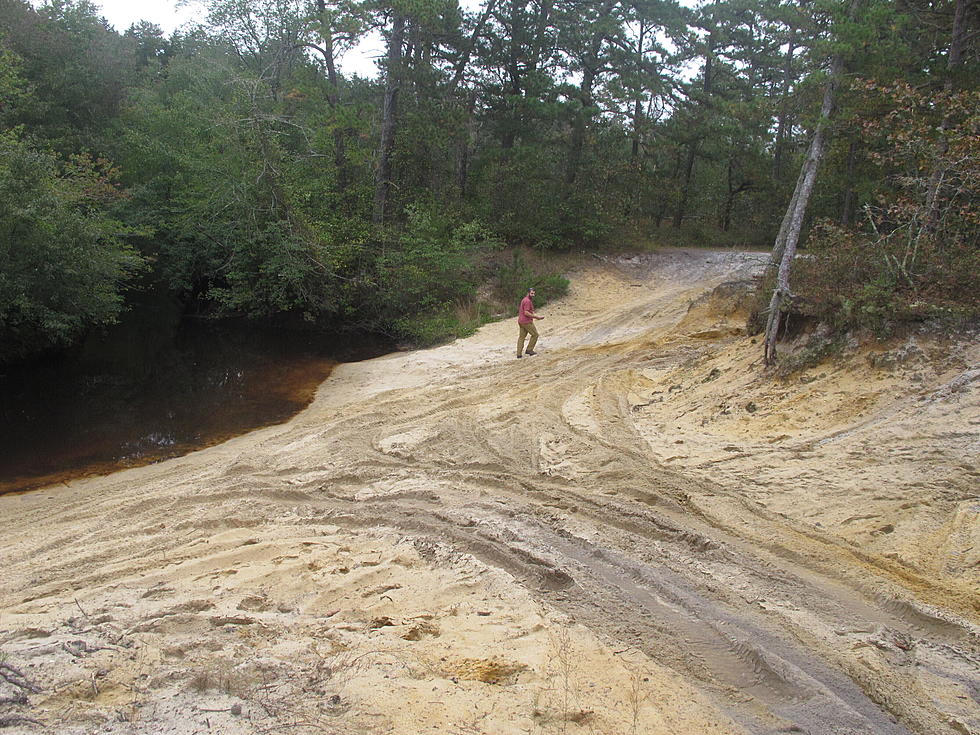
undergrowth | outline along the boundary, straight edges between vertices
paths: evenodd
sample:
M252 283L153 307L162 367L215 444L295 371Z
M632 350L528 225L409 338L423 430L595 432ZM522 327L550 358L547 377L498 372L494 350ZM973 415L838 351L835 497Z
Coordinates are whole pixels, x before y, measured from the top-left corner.
M505 252L496 252L487 260L482 269L483 286L472 293L442 302L423 311L396 319L393 324L393 330L397 338L415 347L426 347L471 335L484 324L498 319L516 315L520 300L532 286L536 290L535 307L539 308L567 293L570 281L559 272L569 258L538 254L518 249Z
M920 237L910 246L909 241L850 230L825 222L817 225L805 251L795 261L790 281L794 293L786 309L785 325L805 323L821 325L806 348L782 359L779 373L798 371L824 359L842 346L848 334L863 332L877 339L887 339L919 329L958 331L980 320L980 291L976 287L976 275L980 270L980 248L963 240ZM775 286L775 277L771 270L761 280L755 305L750 311L747 327L749 335L764 332L769 299ZM794 336L792 326L779 336L781 340Z
M825 328L818 328L810 337L802 348L784 357L776 364L775 374L780 377L787 377L805 371L822 363L829 358L842 353L847 341L847 335L842 332L833 332Z
M976 288L976 275L980 270L980 249L962 242L942 242L924 238L918 243L913 255L902 241L879 238L873 241L864 234L850 232L829 224L821 225L806 256L798 260L794 269L798 308L839 330L867 328L878 337L888 337L912 324L928 321L937 321L955 325L980 316L980 295Z
M517 313L519 303L530 287L535 289L535 307L539 308L567 293L569 282L556 268L562 264L557 259L539 255L533 255L515 248L509 256L500 258L490 264L492 297L506 314L513 315Z

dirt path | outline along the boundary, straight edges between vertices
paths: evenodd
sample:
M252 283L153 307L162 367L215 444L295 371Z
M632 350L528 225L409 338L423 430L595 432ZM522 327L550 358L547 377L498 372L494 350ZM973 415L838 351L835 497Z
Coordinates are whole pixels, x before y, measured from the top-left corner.
M751 276L764 255L673 250L655 255L597 262L573 275L571 296L543 311L541 355L513 360L514 324L490 324L473 337L441 348L343 366L323 385L312 407L292 421L174 461L23 496L0 498L5 577L0 592L0 650L40 691L0 685L0 697L26 693L24 702L0 705L0 718L28 718L10 732L227 733L779 733L980 733L980 500L977 496L980 402L977 344L904 343L850 356L782 381L760 375L757 346L740 333L739 289L714 287Z

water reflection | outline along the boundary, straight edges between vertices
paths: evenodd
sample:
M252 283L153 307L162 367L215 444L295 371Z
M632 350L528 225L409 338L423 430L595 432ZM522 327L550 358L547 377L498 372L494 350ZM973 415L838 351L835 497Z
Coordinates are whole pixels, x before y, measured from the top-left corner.
M387 352L387 346L377 340L322 335L271 328L260 329L247 322L217 324L208 320L178 320L175 306L157 302L151 314L137 311L109 332L91 338L75 352L26 369L8 370L0 379L0 493L36 487L83 474L100 473L182 454L258 427L285 421L309 403L318 387L337 362L366 358Z

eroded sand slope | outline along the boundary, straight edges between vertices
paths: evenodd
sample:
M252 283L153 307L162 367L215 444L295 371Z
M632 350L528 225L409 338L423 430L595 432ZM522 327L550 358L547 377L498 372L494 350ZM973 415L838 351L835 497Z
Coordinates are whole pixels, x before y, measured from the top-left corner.
M174 461L16 497L0 497L4 579L0 591L0 662L25 675L38 691L2 684L0 715L13 732L114 733L628 733L667 734L808 732L815 734L980 733L980 500L977 496L980 414L980 348L918 339L852 353L784 381L762 374L758 345L741 333L740 289L715 286L748 278L765 259L758 254L672 251L594 263L573 274L570 297L543 310L541 354L517 362L513 323L490 324L473 337L441 348L343 366L323 385L313 406L292 421Z

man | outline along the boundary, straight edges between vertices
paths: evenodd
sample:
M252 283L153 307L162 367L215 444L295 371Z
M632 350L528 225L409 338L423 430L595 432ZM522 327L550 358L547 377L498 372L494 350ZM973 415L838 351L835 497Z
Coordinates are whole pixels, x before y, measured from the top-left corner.
M517 359L521 358L523 353L529 355L535 355L534 347L539 337L533 320L545 318L534 314L533 298L536 292L533 287L528 290L527 295L521 300L518 317L519 331L519 337L517 349ZM525 338L530 335L525 353L524 346Z

